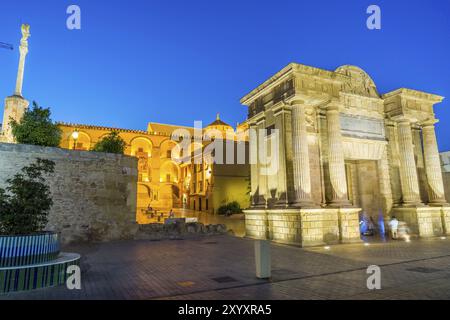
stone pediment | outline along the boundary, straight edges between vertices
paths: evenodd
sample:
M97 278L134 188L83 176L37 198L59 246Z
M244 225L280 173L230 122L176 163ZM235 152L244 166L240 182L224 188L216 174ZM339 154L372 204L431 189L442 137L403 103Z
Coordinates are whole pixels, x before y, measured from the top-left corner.
M345 65L336 69L335 72L341 79L342 83L342 91L348 93L369 97L376 98L381 98L377 91L375 83L372 79L365 71L358 67L350 65Z

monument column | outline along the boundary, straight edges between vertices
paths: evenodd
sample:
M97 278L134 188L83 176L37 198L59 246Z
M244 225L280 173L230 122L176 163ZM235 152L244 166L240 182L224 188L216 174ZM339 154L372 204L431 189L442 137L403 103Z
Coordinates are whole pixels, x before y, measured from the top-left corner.
M406 119L403 119L398 122L398 145L399 149L400 171L400 175L402 188L403 202L404 205L415 205L421 203L417 172L414 155L414 152L412 140L412 135L410 121Z
M20 57L19 61L18 72L16 82L15 95L20 96L22 96L22 90L24 73L25 63L25 59L28 52L28 43L27 39L29 38L30 34L29 29L29 25L23 24L22 27L22 37L20 43L19 52L20 50Z
M328 140L328 153L329 173L332 190L332 198L331 205L338 206L349 206L346 175L345 166L343 147L341 132L339 109L339 106L335 105L330 105L327 109L326 114L327 118Z
M434 125L437 121L429 121L424 123L422 127L423 144L425 161L425 168L428 185L429 201L429 205L439 205L446 204L440 159L438 149L435 132Z
M20 53L19 63L15 90L13 95L6 98L5 102L3 118L2 131L0 137L0 141L10 143L14 143L14 139L10 123L11 118L17 121L21 120L26 109L28 108L29 102L22 97L22 91L25 63L25 59L28 52L28 39L30 35L30 26L24 23L21 27L22 36L19 49Z
M293 156L294 195L292 206L297 207L312 206L311 193L310 165L308 140L305 110L305 106L303 102L296 102L292 104L291 118L292 134Z

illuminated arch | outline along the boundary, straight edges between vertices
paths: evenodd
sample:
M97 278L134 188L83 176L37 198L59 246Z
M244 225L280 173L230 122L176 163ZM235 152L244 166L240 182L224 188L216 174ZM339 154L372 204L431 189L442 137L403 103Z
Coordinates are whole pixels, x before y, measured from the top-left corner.
M139 153L146 153L148 157L151 157L152 153L153 144L149 138L145 137L139 136L134 138L130 141L130 145L131 149L130 153L132 156L136 156L138 152Z
M78 133L78 137L75 145L75 141L72 136L72 132L69 136L69 147L70 149L83 150L90 150L92 146L91 145L91 138L89 134L83 131L77 131Z
M161 165L160 170L160 182L174 183L178 183L179 182L180 174L180 170L179 166L173 161L171 160L167 160Z
M160 145L160 158L164 158L171 159L172 155L172 150L177 144L177 142L173 140L167 139L163 141L162 141Z

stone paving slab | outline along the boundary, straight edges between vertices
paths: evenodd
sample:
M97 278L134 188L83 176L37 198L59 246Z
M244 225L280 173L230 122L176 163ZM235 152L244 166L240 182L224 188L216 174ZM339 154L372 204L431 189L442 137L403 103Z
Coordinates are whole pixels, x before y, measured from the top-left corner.
M28 292L16 293L0 296L1 299L209 299L370 299L450 299L450 240L435 240L404 242L373 243L369 246L358 244L333 246L328 250L322 247L305 249L277 244L271 244L273 277L270 281L255 279L254 252L254 240L223 235L185 240L146 241L127 241L96 244L81 244L63 249L82 254L82 290L68 290L65 286ZM369 291L366 286L366 268L373 264L380 265L382 273L382 290Z

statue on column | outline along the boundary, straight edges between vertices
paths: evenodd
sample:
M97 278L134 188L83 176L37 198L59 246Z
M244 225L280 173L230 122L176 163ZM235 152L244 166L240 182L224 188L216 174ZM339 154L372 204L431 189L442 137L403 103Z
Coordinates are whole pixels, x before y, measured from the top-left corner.
M6 98L5 101L3 119L0 137L0 142L15 143L9 123L11 118L17 121L20 121L25 111L28 107L29 103L22 95L22 89L25 64L25 58L28 52L28 39L30 36L30 26L24 23L21 27L22 38L21 38L19 50L20 54L15 90L13 95Z

